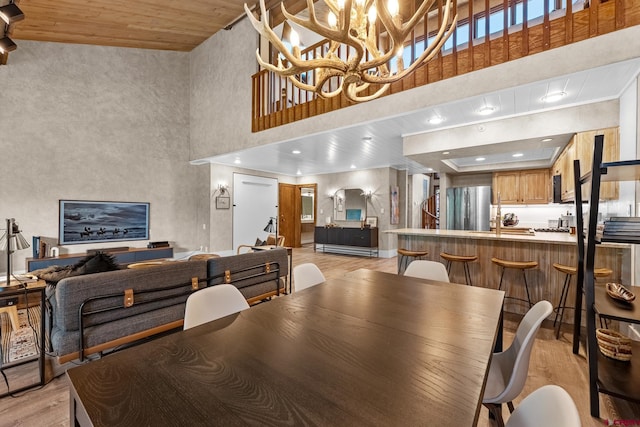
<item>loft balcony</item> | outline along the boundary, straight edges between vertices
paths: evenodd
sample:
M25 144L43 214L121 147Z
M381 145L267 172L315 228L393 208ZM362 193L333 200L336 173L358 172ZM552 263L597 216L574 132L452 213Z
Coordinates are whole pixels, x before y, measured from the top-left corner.
M511 61L640 24L640 0L486 0L482 1L454 0L454 9L459 14L456 29L436 57L428 63L418 67L414 73L393 84L383 96L394 94L439 81ZM252 76L252 131L257 132L340 109L354 104L342 94L328 99L321 98L314 93L298 89L289 81L265 69ZM404 46L404 62L407 66L424 51L425 40L429 41L442 18L437 10L428 13L428 18L418 25ZM306 48L301 53L302 59L311 59L328 50L329 42L325 40ZM307 83L313 84L315 76L313 70L303 76ZM379 87L372 85L363 95L374 93ZM350 55L347 50L338 54L345 59ZM325 88L329 90L337 88L338 83L334 82L335 87Z

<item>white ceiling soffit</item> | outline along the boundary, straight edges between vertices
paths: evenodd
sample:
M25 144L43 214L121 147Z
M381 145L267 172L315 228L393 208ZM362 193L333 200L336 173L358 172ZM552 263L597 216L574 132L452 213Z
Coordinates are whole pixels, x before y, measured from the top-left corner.
M313 175L385 167L408 170L409 174L442 171L462 173L514 168L514 159L522 167L549 167L561 148L570 140L572 134L554 135L555 139L550 149L531 145L532 141L526 140L483 146L481 154L471 147L456 151L455 158L438 159L438 163L411 160L403 155L403 137L503 119L619 98L624 90L640 71L640 58L631 60L470 98L460 100L369 123L334 130L281 142L197 160L191 163L198 164L208 162L291 176L300 175ZM555 92L566 93L559 101L552 103L545 102L542 97ZM492 114L485 116L479 115L477 111L486 106L493 108ZM438 124L433 124L428 121L435 116L444 120ZM478 156L486 157L482 165L474 159ZM446 144L441 147L442 152L447 149ZM517 159L511 156L522 153Z

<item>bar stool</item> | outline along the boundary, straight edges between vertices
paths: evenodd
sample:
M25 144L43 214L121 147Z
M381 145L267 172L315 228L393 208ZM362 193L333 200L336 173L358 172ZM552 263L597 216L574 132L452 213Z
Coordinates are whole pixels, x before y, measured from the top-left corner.
M557 306L553 309L556 313L553 324L555 331L556 339L559 339L560 329L563 322L564 313L565 309L576 309L572 306L567 306L566 302L572 278L577 272L577 267L573 266L569 266L557 263L553 263L553 267L558 271L565 274L565 277L561 293L561 296ZM606 268L594 268L594 278L602 278L610 276L613 272L611 269Z
M450 275L451 267L453 262L462 262L465 275L465 283L470 286L472 286L472 282L468 266L468 262L475 262L479 257L475 255L471 256L467 256L450 254L445 252L441 252L440 256L447 261L446 266L448 275Z
M400 247L397 251L398 255L400 255L400 260L398 266L398 274L405 270L408 264L409 258L419 259L427 255L428 255L428 251L424 250L419 251L408 250ZM404 269L402 267L404 260Z
M503 278L505 271L508 268L521 270L523 275L527 298L526 302L528 302L530 309L533 305L530 296L529 288L527 283L525 270L539 267L538 266L538 262L534 261L515 261L503 260L492 256L491 261L502 268L499 289L500 291L502 287ZM505 297L506 298L515 299L525 301L521 299L512 297Z

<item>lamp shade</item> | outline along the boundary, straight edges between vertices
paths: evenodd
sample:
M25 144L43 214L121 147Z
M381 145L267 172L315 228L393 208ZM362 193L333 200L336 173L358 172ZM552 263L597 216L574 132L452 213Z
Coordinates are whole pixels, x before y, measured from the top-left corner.
M272 233L276 230L275 229L273 218L270 218L268 223L264 229L265 232Z
M16 22L24 19L24 14L16 4L12 3L7 5L0 7L0 17L8 26Z

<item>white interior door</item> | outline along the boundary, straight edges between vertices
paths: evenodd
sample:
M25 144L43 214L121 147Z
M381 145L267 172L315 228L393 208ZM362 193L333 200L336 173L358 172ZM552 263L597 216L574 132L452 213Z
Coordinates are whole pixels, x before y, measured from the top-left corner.
M278 179L234 173L233 190L233 251L236 252L239 245L246 244L254 244L257 238L265 240L268 233L264 231L271 217L277 217L278 194Z

